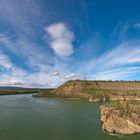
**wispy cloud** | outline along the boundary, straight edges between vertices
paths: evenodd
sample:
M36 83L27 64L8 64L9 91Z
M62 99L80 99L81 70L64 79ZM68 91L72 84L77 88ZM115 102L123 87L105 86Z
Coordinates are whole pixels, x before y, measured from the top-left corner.
M135 24L134 27L135 28L140 29L140 22L139 22Z
M19 35L24 34L27 36L32 36L37 33L36 32L34 29L35 26L38 26L38 22L40 22L41 15L41 11L39 5L36 0L26 0L22 1L16 0L1 0L0 3L0 17L1 17L0 21L4 22L7 27L7 28L12 27L12 31L16 31Z
M13 66L9 59L7 55L6 55L0 51L0 67L2 71L2 69L6 69L6 70L11 68Z
M112 80L123 79L130 79L134 76L139 74L140 66L139 68L140 60L140 48L139 41L131 41L133 42L124 43L113 49L105 53L98 58L91 60L85 64L80 64L80 70L83 66L83 71L88 75L89 75L87 79L103 79L101 80L108 79ZM78 70L80 71L79 68Z
M87 79L114 80L125 80L136 79L136 76L139 80L140 70L140 48L139 41L131 41L133 42L124 43L115 48L110 50L103 54L98 58L82 63L79 64L76 71L72 72L73 71L65 71L60 62L56 64L57 65L52 68L47 66L39 63L39 70L33 73L29 73L26 71L15 66L15 65L11 64L10 60L5 55L1 60L7 64L8 64L8 66L4 66L4 65L0 63L2 67L7 67L10 69L7 71L2 73L1 76L0 84L3 85L8 84L9 86L9 83L15 85L15 83L19 83L24 85L25 86L29 86L36 87L34 86L43 87L55 87L59 85L68 80L77 79Z
M120 42L125 41L127 37L127 35L129 31L132 27L133 24L129 22L120 22L119 25L118 23L116 27L115 25L114 31L112 35L112 38L110 39L114 40L114 38L118 40Z
M71 80L75 80L80 78L80 76L78 74L74 73L70 73L68 74L63 76L62 78L66 81Z
M0 85L17 85L17 83L19 83L25 86L29 86L36 87L34 86L43 87L53 87L59 85L65 81L74 78L73 74L68 77L66 75L70 74L70 70L66 70L66 68L68 64L65 62L61 63L62 61L56 58L55 57L54 55L50 54L41 48L40 48L35 44L26 38L20 38L16 39L15 40L13 36L7 36L3 34L0 34L0 41L1 47L0 45L1 50L0 57L0 68L3 69L8 69L1 72L3 73L0 73L1 78L0 81ZM7 50L14 55L17 59L21 59L22 58L26 61L22 62L34 71L31 72L23 68L21 68L21 65L19 66L15 64L10 59L8 55L3 53Z
M11 53L17 57L18 57L19 61L22 57L26 62L23 62L27 64L25 65L30 65L30 67L33 66L31 67L36 66L41 64L39 63L48 64L54 63L55 57L53 56L47 51L39 46L35 43L24 37L25 38L22 38L14 39L13 36L7 36L3 34L0 34L0 44L3 46L0 46L1 50L6 50Z
M50 43L49 43L51 48L52 48L57 55L62 56L68 56L72 55L73 51L74 52L72 43L74 39L74 36L72 32L68 29L64 23L54 23L56 24L51 24L51 25L46 27L45 30L49 35L50 37Z
M55 11L48 9L53 9L53 3L44 1L30 0L18 1L20 0L2 0L0 4L0 22L1 26L0 27L0 85L17 85L45 87L54 87L59 85L68 80L75 79L127 79L138 78L140 69L140 41L133 41L125 43L121 43L118 47L107 47L114 49L107 50L106 53L100 53L103 51L101 45L100 36L96 35L92 38L88 40L85 36L85 34L90 34L90 32L86 32L83 25L87 26L89 21L85 24L81 21L79 19L76 15L82 15L78 14L72 16L76 19L76 24L73 20L74 25L69 25L75 27L72 29L76 29L77 35L83 31L84 36L80 35L76 40L79 40L79 46L75 43L77 45L74 49L74 45L75 37L74 32L65 24L70 23L68 18L64 23L59 21L65 21L62 17L58 22L57 20L60 18L53 18L52 15L54 15ZM116 28L114 33L118 40L114 43L125 41L129 32L133 28L140 28L139 22L134 25L134 23L126 22L124 23L120 23ZM48 8L42 9L43 2L48 3ZM81 32L79 32L77 26L81 26ZM89 41L87 41L84 45L84 39ZM98 49L102 51L98 54ZM48 16L51 20L47 20ZM50 21L55 21L54 24ZM80 64L75 63L80 61ZM44 39L44 33L45 35L45 42ZM95 34L94 30L92 34ZM87 27L90 29L90 26ZM92 33L92 27L91 30Z

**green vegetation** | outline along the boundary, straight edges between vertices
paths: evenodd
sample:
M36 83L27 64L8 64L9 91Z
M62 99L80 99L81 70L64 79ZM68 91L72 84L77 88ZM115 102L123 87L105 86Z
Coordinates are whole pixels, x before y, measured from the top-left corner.
M119 110L120 111L120 115L123 116L123 115L127 116L131 116L132 113L140 114L140 101L117 101L113 102L107 103L107 107L108 106L116 110Z
M36 97L40 97L45 96L45 95L49 97L50 95L53 96L51 92L51 91L55 90L51 88L52 89L41 89L37 92L38 93L31 96Z
M94 82L99 83L100 82L104 82L117 83L140 83L140 80L82 80L76 79L78 80L70 80L65 83L76 82L84 82L86 84L93 83Z
M35 89L31 88L30 90L30 88L26 89L27 88L23 89L25 88L18 89L20 88L15 89L17 88L13 89L0 89L0 95L7 95L20 94L26 94L37 93L41 91L40 89Z

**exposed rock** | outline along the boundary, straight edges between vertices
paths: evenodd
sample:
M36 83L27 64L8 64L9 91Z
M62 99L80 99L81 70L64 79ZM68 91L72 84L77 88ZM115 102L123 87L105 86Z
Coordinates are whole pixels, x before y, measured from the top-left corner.
M101 98L96 97L92 98L94 97L90 97L89 100L91 102L97 102L101 101Z
M122 115L120 110L117 110L105 105L103 105L100 107L101 113L101 121L103 124L102 123L102 128L105 132L106 131L110 133L125 134L131 134L140 133L140 115L135 113L131 113L131 115L129 117L124 115Z

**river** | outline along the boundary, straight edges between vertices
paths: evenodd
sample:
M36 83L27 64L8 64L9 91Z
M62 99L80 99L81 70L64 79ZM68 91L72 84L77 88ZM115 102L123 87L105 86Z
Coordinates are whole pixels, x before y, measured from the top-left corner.
M100 120L99 103L91 103L87 101L67 99L51 98L32 98L32 95L27 95L12 95L0 96L0 140L121 140L119 139L128 140L140 140L140 134L129 136L111 136L103 132L101 128Z

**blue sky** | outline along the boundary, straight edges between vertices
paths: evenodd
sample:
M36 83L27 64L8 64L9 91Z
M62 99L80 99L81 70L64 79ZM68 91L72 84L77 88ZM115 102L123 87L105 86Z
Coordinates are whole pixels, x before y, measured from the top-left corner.
M115 1L111 0L21 0L0 0L0 85L10 85L36 87L55 87L70 79L109 80L140 80L140 7L139 9L140 1L138 0L119 0Z

